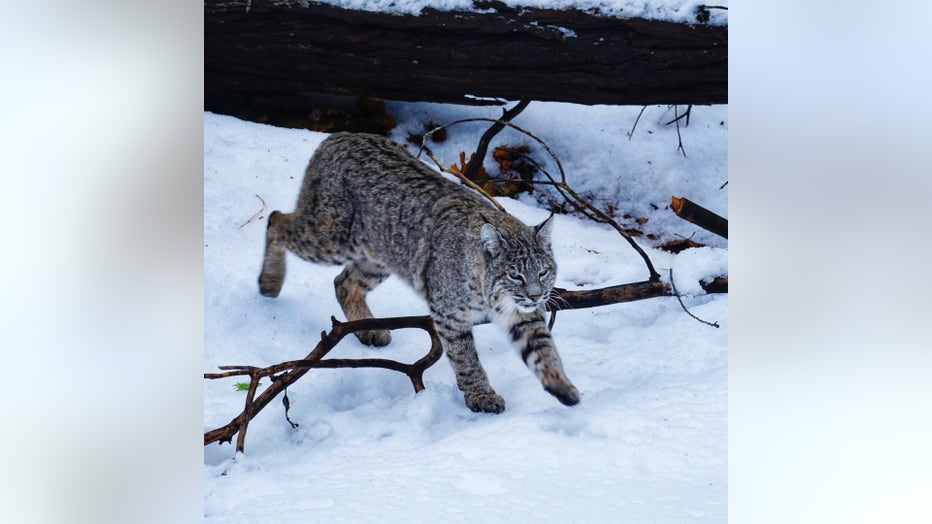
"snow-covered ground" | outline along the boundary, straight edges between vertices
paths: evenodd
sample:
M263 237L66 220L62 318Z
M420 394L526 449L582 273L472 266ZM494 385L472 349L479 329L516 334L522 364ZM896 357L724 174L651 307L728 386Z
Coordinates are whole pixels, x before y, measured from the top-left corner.
M685 23L695 23L697 10L700 5L710 5L702 0L559 0L505 0L497 3L513 8L569 9L573 8L598 13L602 15L629 18L640 18ZM474 0L319 0L324 3L350 9L400 13L418 15L425 7L445 11L477 11ZM709 24L727 24L727 10L713 8L709 10L710 17ZM727 8L728 1L715 2L716 6Z
M292 419L301 425L292 430L276 401L251 422L244 455L234 457L232 446L212 444L204 452L204 514L206 522L393 522L419 520L445 522L723 522L727 515L727 295L700 295L698 278L727 274L727 243L675 217L665 207L672 195L685 196L727 217L727 119L727 106L694 107L689 126L680 129L687 157L677 151L677 137L669 107L647 107L629 141L628 135L641 108L532 103L514 122L540 136L562 160L571 185L635 216L649 218L643 228L666 238L691 235L710 246L672 255L643 245L662 274L671 267L686 304L697 316L722 325L716 330L686 316L675 299L658 299L560 313L553 333L568 373L583 394L581 404L567 409L546 393L510 346L508 337L489 324L474 329L481 360L508 407L502 415L474 414L466 408L445 357L425 373L426 390L415 395L405 375L385 370L314 370L289 389ZM257 194L273 209L292 210L306 162L325 134L271 127L207 113L204 117L204 257L205 373L225 364L267 365L306 356L333 315L342 318L331 283L339 268L309 264L289 255L288 277L278 299L260 297L256 285L264 242L265 218L242 225L261 207ZM553 244L559 266L558 287L588 289L646 279L644 263L612 229L573 216L557 215ZM500 109L392 102L387 109L400 122L392 135L399 140L430 122L438 123L469 116L499 116ZM415 330L396 331L391 345L374 351L347 337L332 355L415 361L426 351L426 336ZM205 381L205 431L225 424L241 410L245 394L234 389L235 379ZM394 276L369 295L377 316L425 314L426 304ZM486 124L464 124L450 129L448 141L430 146L446 164L458 160L459 150L471 151ZM531 224L549 215L531 198L500 200L512 214ZM504 130L493 144L530 143L519 134Z

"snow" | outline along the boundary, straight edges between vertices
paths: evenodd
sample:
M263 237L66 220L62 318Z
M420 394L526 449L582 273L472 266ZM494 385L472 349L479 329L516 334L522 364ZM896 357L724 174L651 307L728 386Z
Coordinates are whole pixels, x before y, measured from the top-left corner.
M564 9L578 9L584 11L597 12L601 15L628 18L639 18L668 21L680 23L696 23L696 13L699 6L708 4L699 0L520 0L506 0L499 3L511 8ZM425 7L443 11L481 11L475 7L473 0L444 0L438 1L416 0L321 0L321 3L329 4L348 9L397 13L418 15ZM727 24L727 10L710 9L710 24ZM714 5L727 7L729 3L725 0Z
M666 206L671 195L685 196L727 217L727 133L727 107L694 107L689 126L680 129L687 157L678 152L671 108L647 107L629 141L640 107L594 107L534 102L514 122L541 137L561 159L572 187L649 221L643 226L663 239L690 235L709 246L671 255L641 241L661 274L671 268L686 305L700 318L720 323L719 330L692 320L672 297L559 313L553 333L568 374L583 394L581 404L568 409L546 393L512 348L506 335L490 324L474 328L478 353L494 387L506 400L506 411L501 415L476 414L466 408L445 356L425 373L426 390L415 395L405 375L381 369L314 370L289 388L290 418L301 425L292 430L277 399L250 423L244 455L235 456L231 444L204 447L204 522L390 522L420 520L447 522L724 522L727 515L727 295L702 295L697 279L727 274L727 243L674 216ZM204 113L204 372L226 364L268 365L305 356L329 327L331 314L343 319L331 283L340 268L306 263L289 254L287 279L278 299L261 298L256 285L264 243L265 217L272 209L292 210L308 158L326 135L303 130L282 129ZM556 215L553 236L560 288L589 289L647 279L644 263L613 229L571 215ZM388 103L388 110L400 124L391 132L396 141L434 124L472 116L499 117L500 109L420 103ZM331 354L337 358L381 357L409 362L421 357L429 345L419 330L397 330L389 347L372 350L347 337ZM204 431L225 425L242 410L245 393L235 390L235 378L204 383ZM370 303L377 316L426 314L426 303L394 276L370 294ZM428 142L437 157L447 163L458 161L459 150L471 151L487 123L454 125L443 144ZM499 199L508 211L527 223L537 223L550 214L537 199ZM516 132L505 130L492 144L534 143ZM244 223L262 206L257 195L269 204L262 219ZM536 159L545 161L544 152L534 148Z

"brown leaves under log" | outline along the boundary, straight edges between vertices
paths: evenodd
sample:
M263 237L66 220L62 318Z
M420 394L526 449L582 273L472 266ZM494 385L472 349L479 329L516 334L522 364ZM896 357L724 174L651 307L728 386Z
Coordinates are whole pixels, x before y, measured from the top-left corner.
M499 166L499 176L494 177L480 164L475 175L470 179L490 195L497 197L513 197L522 192L527 192L531 190L530 186L524 182L531 182L536 169L526 158L529 152L529 147L525 145L517 146L499 146L494 150L493 157ZM460 164L451 164L450 169L462 175L467 165L472 161L474 153L467 162L464 152L460 152Z
M285 102L274 111L249 119L282 127L295 128L305 128L314 131L331 133L343 131L376 133L384 135L396 125L395 119L387 113L385 101L359 97L354 106L333 107L317 105L309 106L310 102L290 100Z
M527 165L525 159L529 153L529 147L525 145L517 146L500 146L495 149L493 153L493 157L497 162L503 171L515 171L524 174L521 179L531 180L533 172L529 173L523 166Z
M500 167L500 171L504 174L508 173L519 178L526 182L532 182L537 171L536 163L529 159L530 150L528 146L524 145L518 146L500 146L495 149L493 153L493 157L498 163Z
M396 122L392 116L387 112L385 101L380 99L363 98L357 99L356 108L360 113L386 132L390 130L396 126Z

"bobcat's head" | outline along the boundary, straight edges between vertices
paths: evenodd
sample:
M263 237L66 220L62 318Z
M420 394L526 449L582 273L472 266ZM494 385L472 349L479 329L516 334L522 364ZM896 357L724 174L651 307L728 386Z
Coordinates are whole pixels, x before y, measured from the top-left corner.
M525 231L504 234L489 222L482 226L480 233L483 251L487 261L488 273L491 278L491 295L493 306L499 313L510 314L514 312L527 313L543 308L549 297L555 281L556 266L551 247L551 236L552 216L539 225L525 228Z

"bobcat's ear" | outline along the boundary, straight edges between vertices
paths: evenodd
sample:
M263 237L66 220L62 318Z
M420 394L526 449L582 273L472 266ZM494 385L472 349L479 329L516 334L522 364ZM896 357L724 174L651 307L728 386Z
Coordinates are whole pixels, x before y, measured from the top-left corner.
M480 235L483 248L488 254L494 257L500 254L508 246L500 232L490 223L484 223L480 231Z
M553 219L553 213L544 222L534 227L536 239L539 245L548 250L551 246L551 235Z

